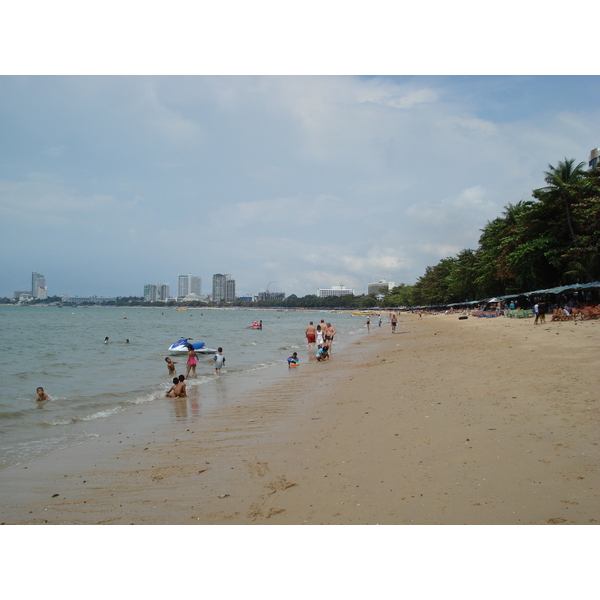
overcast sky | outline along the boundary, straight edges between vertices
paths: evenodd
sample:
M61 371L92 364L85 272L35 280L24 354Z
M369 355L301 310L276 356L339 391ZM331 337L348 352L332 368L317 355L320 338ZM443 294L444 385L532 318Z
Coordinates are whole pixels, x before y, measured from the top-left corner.
M30 287L31 270L45 274L49 295L142 295L144 283L169 283L176 294L177 274L201 275L203 293L210 293L213 273L228 273L237 281L237 294L255 294L265 289L305 295L339 283L365 294L368 283L380 279L411 284L440 259L477 246L481 228L508 204L530 198L531 190L544 184L543 171L565 157L587 162L591 149L600 145L600 77L451 76L365 77L354 76L5 76L0 78L0 189L2 268L0 296Z
M412 285L428 266L465 248L476 248L482 228L509 204L530 198L531 190L544 185L543 170L566 157L587 162L591 148L600 146L600 79L588 65L597 65L594 20L572 15L578 34L569 33L569 17L561 17L561 45L554 34L558 24L551 11L509 1L506 10L485 11L477 1L407 7L378 0L369 5L311 1L287 6L267 1L206 6L174 0L168 12L148 10L148 4L107 2L102 11L73 12L74 3L34 3L36 20L29 19L30 4L7 5L6 26L0 44L0 296L30 288L32 270L45 274L49 295L141 295L145 283L168 283L175 294L178 273L201 276L203 293L210 293L213 273L231 273L239 296L269 289L302 296L338 284L365 294L369 282L381 279ZM531 76L527 73L569 73L572 65L587 76ZM401 76L358 76L351 73L405 73ZM155 76L151 73L200 73L196 75ZM521 6L516 21L511 7Z

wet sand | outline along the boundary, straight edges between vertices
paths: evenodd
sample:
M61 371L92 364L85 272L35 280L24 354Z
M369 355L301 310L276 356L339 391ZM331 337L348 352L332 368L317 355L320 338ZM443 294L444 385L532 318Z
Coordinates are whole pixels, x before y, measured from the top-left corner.
M599 321L534 324L531 319L460 319L455 315L403 315L394 335L387 320L356 341L326 363L305 360L282 378L194 421L152 422L147 431L132 431L125 420L117 428L94 441L0 473L0 522L8 524L389 524L595 524L600 517L599 458L600 384Z

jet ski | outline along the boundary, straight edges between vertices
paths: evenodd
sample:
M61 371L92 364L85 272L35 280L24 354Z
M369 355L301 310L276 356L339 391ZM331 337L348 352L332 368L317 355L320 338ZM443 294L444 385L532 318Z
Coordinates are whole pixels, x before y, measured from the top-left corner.
M171 345L168 349L171 353L176 354L187 354L189 351L188 344L191 344L194 349L197 353L206 354L213 354L217 353L217 349L207 348L204 342L194 343L191 342L191 338L181 338L176 342Z
M252 325L247 326L247 329L253 329L257 330L262 329L262 321L259 323L255 321Z

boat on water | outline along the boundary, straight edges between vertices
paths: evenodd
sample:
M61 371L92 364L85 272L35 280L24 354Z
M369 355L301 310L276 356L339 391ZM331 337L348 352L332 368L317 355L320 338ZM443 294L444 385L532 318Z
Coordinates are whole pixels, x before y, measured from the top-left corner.
M246 327L249 329L253 329L260 330L262 329L262 321L260 321L260 323L255 321L255 322L251 323L253 324Z
M172 354L187 354L189 350L188 344L192 345L192 346L197 353L206 354L214 354L218 350L206 347L205 342L191 343L192 338L181 338L176 342L172 344L168 349Z

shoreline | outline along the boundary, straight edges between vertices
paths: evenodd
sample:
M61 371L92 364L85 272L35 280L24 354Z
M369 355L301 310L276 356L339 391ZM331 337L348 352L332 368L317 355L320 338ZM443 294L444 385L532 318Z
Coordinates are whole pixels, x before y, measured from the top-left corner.
M252 389L194 420L160 420L160 411L175 410L175 406L141 407L155 412L147 430L134 432L126 421L96 440L0 472L0 522L10 524L445 524L595 524L600 506L598 421L600 416L597 322L557 322L534 327L531 321L502 318L458 320L457 315L402 315L395 335L386 323L351 341L327 363L308 362Z

